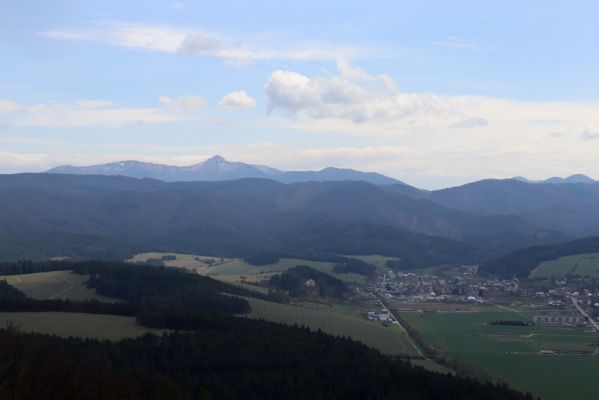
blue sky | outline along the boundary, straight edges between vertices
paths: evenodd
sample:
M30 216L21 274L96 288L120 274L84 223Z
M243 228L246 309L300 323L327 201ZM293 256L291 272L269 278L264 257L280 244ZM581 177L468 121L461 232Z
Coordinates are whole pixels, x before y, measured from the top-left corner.
M599 178L599 78L598 25L599 5L591 1L468 1L294 2L293 6L282 2L224 1L220 2L178 1L22 1L3 4L0 14L0 172L41 171L59 164L87 164L133 159L181 165L194 163L218 153L232 160L260 163L283 169L316 169L331 165L378 171L421 187L434 188L458 184L481 178L523 175L533 178L583 173Z

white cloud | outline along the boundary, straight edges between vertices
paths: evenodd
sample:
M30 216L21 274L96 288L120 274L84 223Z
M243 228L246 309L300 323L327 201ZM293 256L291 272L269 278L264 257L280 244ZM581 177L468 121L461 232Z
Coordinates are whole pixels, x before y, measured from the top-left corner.
M241 108L252 108L256 106L256 101L243 90L227 94L218 103L220 107Z
M42 127L90 127L94 126L111 127L118 127L124 125L158 123L195 120L202 121L195 112L207 104L201 96L184 96L173 98L163 96L159 100L163 107L123 107L111 101L103 100L80 100L73 102L51 102L39 104L22 104L7 100L0 100L2 115L0 126L6 127L10 126L19 127L35 126Z
M14 101L8 100L4 100L0 99L0 113L7 113L17 111L22 109L25 108L25 105L19 103Z
M105 100L78 100L77 103L81 108L88 109L107 108L112 107L116 105L114 102Z
M185 36L177 50L178 53L186 55L212 55L217 53L223 47L223 43L219 39L201 34L190 34Z
M68 28L43 31L38 34L47 38L58 40L97 42L113 46L125 47L150 51L215 57L224 59L227 65L236 66L245 66L255 61L274 60L334 60L340 58L356 58L364 56L376 56L378 50L350 47L332 43L298 43L294 45L289 44L290 40L274 39L282 35L258 36L254 37L248 36L242 38L229 36L219 33L202 31L194 28L164 25L148 25L117 22L103 22L91 28Z
M206 101L203 97L199 96L188 95L186 96L181 96L176 98L172 98L167 96L163 96L159 97L158 101L164 106L170 109L174 110L191 111L200 109L206 107Z
M339 76L322 76L310 77L291 71L274 71L265 84L265 91L270 101L270 111L280 109L300 118L315 119L340 119L359 124L375 121L391 123L400 126L449 126L467 121L482 121L482 119L465 107L463 99L424 93L414 94L402 92L388 75L371 75L360 69L350 67L346 62L338 63Z

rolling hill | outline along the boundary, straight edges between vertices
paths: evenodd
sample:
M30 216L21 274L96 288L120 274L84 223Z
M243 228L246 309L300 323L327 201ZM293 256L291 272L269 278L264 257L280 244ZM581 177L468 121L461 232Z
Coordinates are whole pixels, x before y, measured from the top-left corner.
M265 252L273 252L301 256L311 253L382 254L427 263L475 262L494 254L527 245L556 242L563 237L558 233L538 228L514 216L479 216L447 208L424 199L414 199L365 182L312 182L285 184L267 179L248 179L214 182L167 182L118 176L96 176L57 174L18 174L0 176L0 234L5 240L3 257L8 258L45 254L49 256L97 254L106 249L109 256L137 251L163 250L238 257Z
M406 195L413 198L426 199L446 207L482 216L501 215L510 215L515 216L535 226L551 230L562 232L571 237L581 237L599 234L599 183L528 183L514 179L498 180L488 179L457 187L433 191L417 191L397 185L389 185L386 190Z

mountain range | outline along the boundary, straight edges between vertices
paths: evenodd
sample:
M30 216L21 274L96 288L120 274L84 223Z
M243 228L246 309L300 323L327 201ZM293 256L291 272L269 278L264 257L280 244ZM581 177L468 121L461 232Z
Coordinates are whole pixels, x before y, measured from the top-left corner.
M112 254L152 249L229 256L246 256L265 252L306 256L314 253L361 254L382 254L426 264L479 261L483 258L528 245L552 243L565 239L561 233L538 227L516 216L483 216L448 208L426 199L417 199L362 181L282 183L266 179L249 178L233 181L205 182L167 182L118 176L88 176L63 174L0 175L0 237L3 241L0 258L18 258L33 254L36 244L52 243L46 248L40 247L40 256L101 254L103 249L111 249Z
M183 181L213 181L232 180L244 178L266 178L285 183L313 181L328 181L361 180L375 184L402 184L398 180L373 172L362 172L350 169L343 169L330 167L317 171L284 171L261 165L255 165L239 162L231 162L218 155L203 162L189 166L177 166L149 163L137 161L123 161L91 166L72 166L68 165L51 168L47 173L75 174L84 175L119 175L137 178L149 178L158 179L166 182Z
M552 177L545 180L530 180L526 178L519 176L512 178L516 180L522 181L528 183L539 183L556 184L579 183L590 184L599 182L587 176L582 174L576 174L565 178L559 177Z

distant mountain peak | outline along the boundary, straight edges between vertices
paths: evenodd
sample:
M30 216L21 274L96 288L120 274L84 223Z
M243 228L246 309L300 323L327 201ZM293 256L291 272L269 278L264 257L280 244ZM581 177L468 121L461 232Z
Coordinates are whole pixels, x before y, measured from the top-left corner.
M165 181L212 181L231 180L245 178L264 178L276 180L285 183L312 181L342 181L346 180L355 181L362 180L376 185L387 184L404 184L399 181L377 173L356 171L357 170L331 167L325 168L319 171L283 171L262 165L256 165L238 162L227 161L222 155L215 155L202 162L189 166L175 166L149 163L133 160L119 161L106 164L79 167L68 165L56 167L47 171L49 173L94 175L120 175L137 178L152 178Z
M512 179L528 183L535 184L557 184L578 183L591 184L599 182L596 181L586 175L582 174L575 174L565 178L559 177L552 177L545 180L530 180L524 177L520 176L513 177Z

